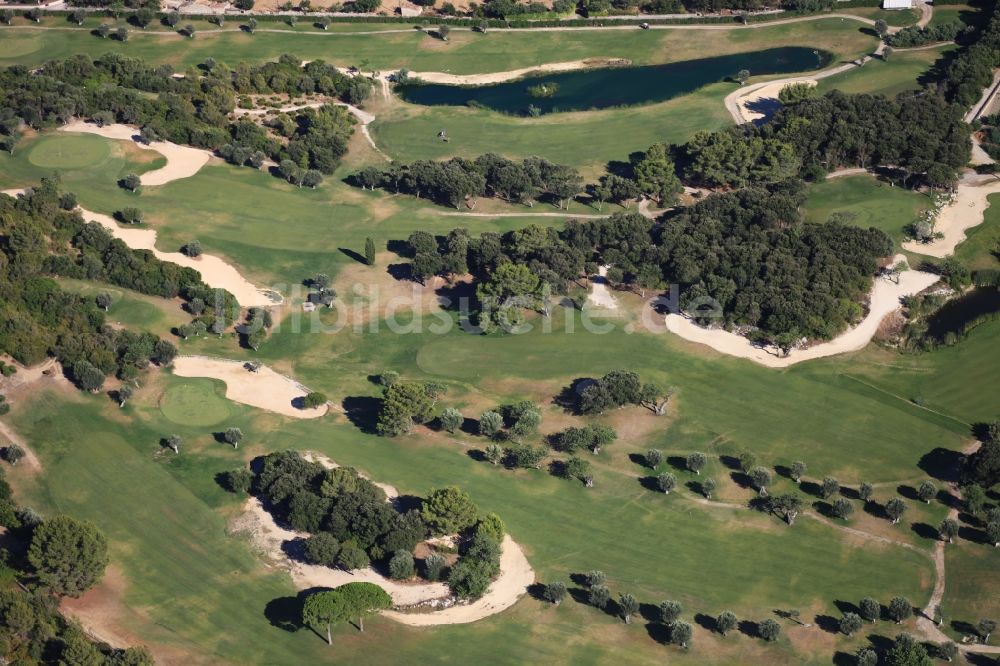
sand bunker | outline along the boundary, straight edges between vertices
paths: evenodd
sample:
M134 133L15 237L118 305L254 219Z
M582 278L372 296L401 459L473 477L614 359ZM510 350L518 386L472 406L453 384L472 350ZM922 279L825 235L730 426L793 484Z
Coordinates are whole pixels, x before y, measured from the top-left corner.
M94 134L111 139L130 141L140 148L156 151L166 158L167 164L162 168L142 174L139 179L143 186L153 186L164 185L172 181L193 176L205 165L212 156L210 151L180 145L168 142L156 141L147 144L134 140L139 133L136 128L122 124L106 125L102 127L82 121L76 121L60 127L61 131Z
M980 224L984 221L985 210L990 206L988 196L1000 194L1000 181L990 177L988 181L976 184L958 184L954 201L941 210L936 221L934 230L943 234L943 238L924 243L912 241L903 243L903 248L908 251L938 258L943 258L953 253L955 249L966 237L965 231Z
M576 70L580 69L630 65L631 61L619 58L598 58L592 59L542 64L535 66L501 72L496 72L479 74L459 75L442 72L411 72L410 77L428 83L459 85L483 85L504 82L520 78L530 74L550 73Z
M598 277L590 282L592 287L587 299L586 308L593 314L604 316L616 316L619 312L619 305L612 293L606 278L609 266L603 264L599 269Z
M303 590L319 587L333 588L352 582L369 582L380 586L390 595L395 605L401 607L427 604L429 608L434 602L445 605L452 596L446 584L425 582L405 583L388 579L369 567L348 572L323 566L312 565L290 559L281 548L284 542L308 537L309 535L282 528L263 507L257 498L249 498L244 507L244 515L232 525L233 532L249 532L254 545L273 561L288 569L296 587ZM500 563L500 574L481 599L469 604L455 604L441 610L422 612L385 611L384 615L398 622L414 626L427 626L470 623L500 612L513 605L524 594L535 579L534 573L519 545L509 535L504 538Z
M301 409L295 406L310 390L297 382L262 365L257 372L253 372L244 367L244 362L196 356L178 356L173 363L173 371L175 375L183 377L206 377L221 380L226 383L226 397L231 400L295 418L318 418L327 412L327 406L315 408Z
M281 297L276 292L260 289L248 281L231 265L219 257L206 254L193 258L179 252L163 252L155 248L157 233L150 229L122 227L110 216L79 208L85 220L97 222L109 230L114 237L120 239L130 248L151 251L158 259L194 269L200 273L203 281L211 287L224 289L233 294L241 306L272 306L281 302Z
M720 329L707 329L699 326L691 320L679 314L666 315L666 326L668 330L689 341L707 345L722 353L752 360L767 367L781 368L805 361L860 350L868 344L877 331L884 317L900 307L900 298L921 292L939 280L939 275L913 270L901 272L897 285L896 280L885 277L877 278L871 296L868 315L857 325L830 341L807 348L792 350L788 356L780 356L776 349L756 347L745 337ZM894 259L894 263L904 258L898 254Z

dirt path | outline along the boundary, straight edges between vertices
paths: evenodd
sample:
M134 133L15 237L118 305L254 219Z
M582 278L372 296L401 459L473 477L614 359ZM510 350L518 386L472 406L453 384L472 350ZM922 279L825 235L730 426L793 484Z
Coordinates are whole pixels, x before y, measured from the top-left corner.
M975 184L960 183L957 187L954 199L950 204L941 209L934 226L934 230L943 234L943 238L924 243L914 241L904 242L901 246L908 251L938 258L943 258L954 253L957 246L965 240L967 230L983 223L986 209L990 206L989 196L1000 195L1000 179L988 176L977 180Z
M666 328L686 340L709 346L722 353L748 359L770 368L783 368L804 361L860 350L869 343L885 316L899 308L902 297L919 293L939 280L941 276L914 270L905 270L899 276L898 282L885 277L876 278L871 294L868 314L861 322L830 341L822 343L803 349L794 349L786 356L779 356L777 350L755 346L746 337L718 328L703 328L685 316L673 313L666 315ZM897 255L892 261L902 260L902 255Z
M411 72L410 77L428 83L455 85L482 85L499 83L517 79L532 74L551 73L571 71L583 69L622 66L627 66L632 64L630 60L619 58L593 58L580 60L550 63L506 71L475 74L458 75L445 72Z
M327 413L327 406L306 409L297 407L299 400L309 392L308 388L266 366L261 366L256 373L245 368L244 362L198 356L177 356L172 365L174 374L183 377L204 377L221 380L226 384L226 397L231 400L295 418L317 418Z
M180 252L164 252L156 248L157 231L151 229L139 228L129 228L121 226L110 216L81 208L79 209L85 220L97 222L110 231L113 236L121 240L132 249L149 250L160 260L191 268L199 272L204 282L211 287L225 289L234 295L241 306L247 307L256 306L267 307L282 303L282 297L274 291L262 289L254 285L244 278L235 267L219 257L213 255L203 254L198 257L190 257Z
M21 438L4 422L0 420L0 435L5 440L4 447L8 444L15 444L21 448L24 452L24 456L20 462L13 467L16 469L27 469L29 473L36 473L42 471L42 466L38 457L22 438Z
M110 139L129 141L139 148L157 152L166 158L167 163L164 167L142 174L140 180L143 186L158 186L167 184L175 180L194 176L213 156L210 151L161 141L155 141L148 144L135 140L139 133L139 129L123 124L114 124L101 127L84 121L74 121L60 128L60 131L95 134Z

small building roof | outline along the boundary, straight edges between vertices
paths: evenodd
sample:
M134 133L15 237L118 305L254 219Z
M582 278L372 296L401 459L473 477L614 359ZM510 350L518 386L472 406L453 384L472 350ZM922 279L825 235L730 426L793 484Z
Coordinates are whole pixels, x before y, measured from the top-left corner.
M915 6L913 0L883 0L882 9L911 9Z

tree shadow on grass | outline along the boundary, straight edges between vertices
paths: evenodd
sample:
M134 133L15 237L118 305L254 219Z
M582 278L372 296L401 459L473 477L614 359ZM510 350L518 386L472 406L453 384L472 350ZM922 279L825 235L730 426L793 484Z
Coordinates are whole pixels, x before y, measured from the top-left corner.
M638 616L639 615L645 620L649 622L660 622L662 616L659 608L657 605L648 603L640 603Z
M851 613L860 614L860 610L857 605L851 602L846 601L842 600L837 600L833 603L841 613L844 614Z
M349 248L339 247L338 251L357 262L368 266L368 261L364 256L357 252Z
M546 585L541 583L536 582L527 587L527 593L535 600L549 602L545 597Z
M918 467L929 476L940 481L951 482L957 481L964 457L960 452L941 447L937 447L920 458L918 462Z
M716 618L715 618L703 613L696 613L694 616L694 622L707 631L712 632L716 632L718 628Z
M748 620L742 620L737 623L737 628L739 632L750 638L757 638L759 635L759 625L757 622Z
M906 484L902 484L896 487L896 490L899 495L907 499L914 501L921 501L915 488Z
M669 644L670 640L670 632L668 627L660 622L650 621L644 625L649 637L661 645Z
M873 633L868 635L866 637L873 649L877 652L882 653L886 652L892 648L894 644L894 640L888 637Z
M856 666L858 660L856 656L842 651L836 651L832 658L832 663L836 666Z
M978 636L978 631L976 627L967 621L959 620L954 620L949 623L952 629L959 634L966 635Z
M349 421L363 432L371 434L375 434L379 408L381 404L381 399L369 396L350 396L343 399L342 406Z
M825 614L815 615L815 624L822 630L832 634L836 634L839 633L839 619Z
M822 493L822 487L820 484L810 481L800 481L799 487L804 494L817 497L821 497Z
M387 268L388 274L394 279L398 281L404 281L419 282L414 276L411 263L397 263L395 264L390 264Z
M939 533L936 528L926 523L920 522L910 524L910 529L921 538L932 540L939 540Z
M688 471L687 466L687 461L685 457L679 456L668 456L666 459L667 464L671 467L680 472L684 472Z
M264 610L264 615L271 625L282 630L292 633L296 632L303 628L301 621L302 600L295 596L287 596L273 599L266 604Z
M659 489L657 478L652 476L643 476L638 479L639 483L644 489L662 494L664 493Z

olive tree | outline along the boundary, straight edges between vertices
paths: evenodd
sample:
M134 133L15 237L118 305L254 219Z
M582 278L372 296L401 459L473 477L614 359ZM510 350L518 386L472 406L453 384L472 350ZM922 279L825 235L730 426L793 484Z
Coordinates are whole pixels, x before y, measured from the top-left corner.
M715 626L717 631L724 636L731 630L737 626L738 622L737 616L731 611L723 611L716 619Z
M687 469L694 472L699 475L701 471L707 463L707 458L704 453L698 452L693 452L687 456L686 463Z
M920 500L921 500L928 504L933 500L937 493L937 487L930 481L925 479L919 486L917 490L917 494Z
M891 599L888 606L888 616L898 624L913 616L913 607L910 601L903 596L898 596Z

